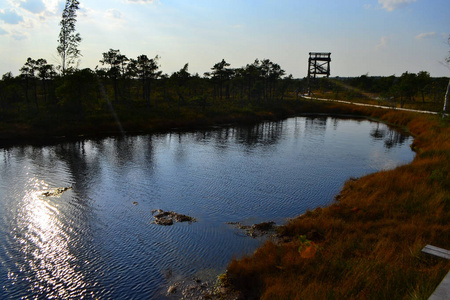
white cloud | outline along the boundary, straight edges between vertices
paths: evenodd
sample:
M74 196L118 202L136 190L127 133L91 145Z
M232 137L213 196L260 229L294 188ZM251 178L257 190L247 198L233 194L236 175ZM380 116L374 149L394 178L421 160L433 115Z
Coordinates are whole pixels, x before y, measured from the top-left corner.
M106 26L109 28L117 28L113 30L117 30L118 27L122 27L122 26L125 22L124 16L123 16L122 12L116 9L109 9L104 13L103 18L107 20L106 21L108 25Z
M436 32L424 32L426 33L421 33L416 36L415 35L415 39L420 40L420 39L431 38L435 36L436 36Z
M0 19L4 21L5 23L10 24L18 24L24 20L22 16L19 15L16 11L12 9L7 9L9 10L0 10Z
M9 34L8 33L7 31L0 27L0 36L3 35Z
M105 18L106 17L110 19L119 20L123 19L123 15L122 14L119 10L115 9L108 9L105 14Z
M79 18L89 18L91 16L96 14L96 13L93 9L86 7L82 5L80 5L79 9L76 13Z
M390 39L388 38L390 37L383 36L380 41L376 46L375 48L378 49L386 48L386 47L388 44Z
M42 0L46 8L46 10L52 14L55 14L59 12L60 10L62 13L62 9L64 6L64 1L54 0Z
M416 2L416 0L378 0L378 3L381 4L383 9L385 9L390 12L398 8L406 6L414 2Z

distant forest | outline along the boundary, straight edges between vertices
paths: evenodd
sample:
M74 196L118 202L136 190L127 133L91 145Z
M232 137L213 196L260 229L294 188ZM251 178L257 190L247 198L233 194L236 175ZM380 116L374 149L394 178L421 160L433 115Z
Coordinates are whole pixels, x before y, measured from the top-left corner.
M203 76L189 73L188 64L171 75L163 74L158 63L158 56L152 59L143 54L134 59L126 57L117 50L111 49L103 54L103 58L100 62L102 67L92 70L88 68L66 70L64 75L58 74L53 66L44 59L28 59L20 70L21 74L15 77L9 72L3 75L0 84L0 115L6 119L10 114L15 115L19 112L42 113L51 111L70 112L82 115L108 109L110 105L152 110L178 110L184 106L195 106L204 109L213 102L220 101L242 105L263 102L282 101L289 89L295 88L301 82L285 75L285 71L277 64L267 59L255 61L245 67L234 69L224 60L217 63Z
M62 134L75 127L79 133L82 126L86 131L103 126L107 131L119 120L133 128L153 127L164 128L175 126L178 120L199 120L206 116L211 119L218 119L238 115L241 119L262 110L271 111L280 107L288 100L301 100L300 96L307 91L307 79L294 79L292 75L287 75L280 65L268 59L257 59L243 67L233 68L223 59L212 66L211 70L201 75L189 73L189 67L187 63L178 71L170 75L163 74L158 63L158 56L150 58L142 54L135 59L126 57L118 50L111 49L101 55L100 66L95 69L79 69L71 67L59 72L43 58L37 59L28 58L20 70L20 75L14 77L10 71L3 75L0 81L0 131L19 131L22 125L24 131L37 130L48 132L58 129ZM350 78L321 78L311 83L315 95L329 98L356 101L363 99L376 99L377 103L404 107L405 104L428 103L427 109L441 110L449 78L432 78L428 72L422 71L417 74L405 72L401 76L373 77L366 75Z
M163 74L158 63L158 56L151 58L141 55L134 59L121 54L119 50L110 50L102 54L101 67L94 70L73 68L65 71L64 75L58 74L55 67L42 58L36 60L29 57L20 70L21 74L15 77L9 72L3 75L0 84L0 115L3 121L39 114L71 114L78 118L107 111L113 106L129 110L146 110L154 112L179 112L184 106L204 110L211 106L230 106L245 107L279 103L287 97L296 97L307 90L307 79L294 79L292 75L286 76L285 71L277 64L268 59L257 60L241 68L232 68L224 59L212 66L210 71L202 75L189 73L188 63L171 75ZM322 78L314 82L313 89L319 92L330 93L332 98L342 98L348 100L373 94L382 99L394 101L402 106L409 102L443 102L448 78L432 78L428 72L422 71L417 74L405 72L399 78L393 75L388 77L371 77L367 75L351 78Z

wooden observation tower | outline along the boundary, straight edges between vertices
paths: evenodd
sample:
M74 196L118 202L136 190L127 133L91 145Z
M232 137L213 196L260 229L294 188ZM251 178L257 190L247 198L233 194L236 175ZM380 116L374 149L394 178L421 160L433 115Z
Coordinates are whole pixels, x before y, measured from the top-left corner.
M312 94L311 93L311 86L313 81L315 81L318 75L324 75L328 78L330 74L331 53L317 52L310 52L309 55L308 79L307 77L308 83L308 95Z

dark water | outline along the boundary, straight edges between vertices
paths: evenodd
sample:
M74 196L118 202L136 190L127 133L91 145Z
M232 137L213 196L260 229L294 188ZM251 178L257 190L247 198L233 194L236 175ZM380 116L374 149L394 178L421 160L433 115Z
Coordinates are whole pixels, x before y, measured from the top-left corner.
M232 258L254 251L262 241L248 237L225 222L237 221L248 224L271 220L279 224L310 209L329 204L347 179L410 162L414 155L409 146L413 139L391 130L382 124L365 121L298 117L279 122L269 122L250 127L218 128L206 131L89 140L42 147L29 146L0 149L0 299L96 298L103 299L148 299L163 298L169 284L181 278L211 279L221 273ZM152 209L171 210L194 217L199 221L191 224L180 223L167 227L152 224ZM42 193L53 187L74 187L59 196L45 197Z

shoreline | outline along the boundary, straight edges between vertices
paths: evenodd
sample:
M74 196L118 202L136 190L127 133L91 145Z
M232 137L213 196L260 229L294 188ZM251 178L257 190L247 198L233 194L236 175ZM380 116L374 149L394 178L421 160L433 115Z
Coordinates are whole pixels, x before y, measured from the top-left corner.
M389 110L339 103L326 102L331 106L339 105L340 109L406 129L415 137L411 147L417 154L411 163L391 170L378 172L347 181L331 205L315 209L297 217L280 228L281 242L267 242L251 255L231 261L222 281L230 290L247 299L270 299L274 297L286 299L296 298L309 299L324 298L353 299L357 298L400 299L411 297L428 298L448 271L450 262L434 260L422 256L420 251L427 244L445 248L450 244L450 230L448 226L450 202L448 195L450 191L450 142L448 138L450 133L448 121L438 117L407 111ZM307 248L310 256L303 255Z

